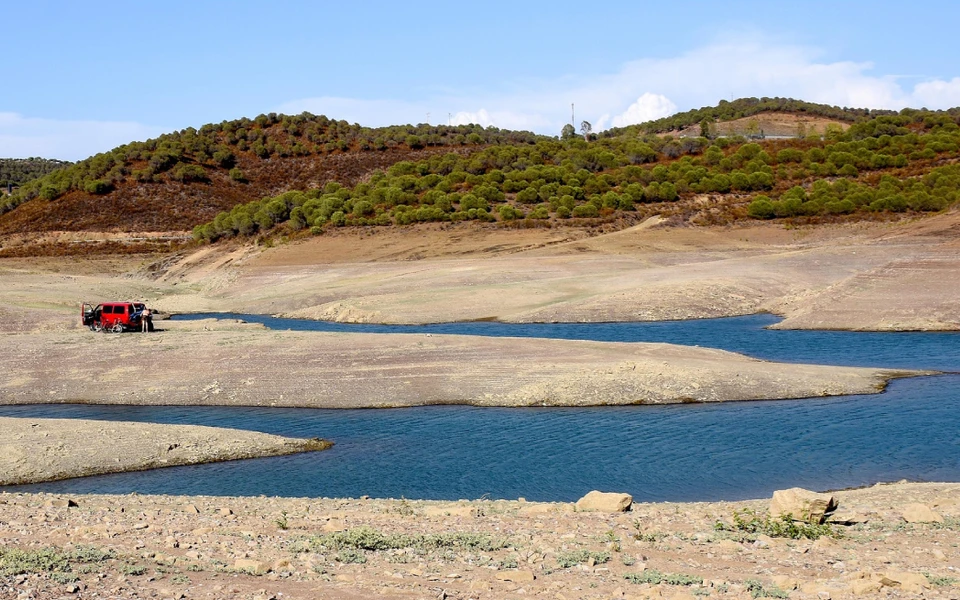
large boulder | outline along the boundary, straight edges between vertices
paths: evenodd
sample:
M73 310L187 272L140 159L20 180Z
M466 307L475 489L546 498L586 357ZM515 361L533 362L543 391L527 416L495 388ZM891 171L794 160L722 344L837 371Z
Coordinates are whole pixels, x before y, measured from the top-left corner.
M902 510L902 515L905 521L909 523L926 523L935 522L940 523L944 522L944 518L939 514L926 505L919 503L913 503L905 506Z
M624 493L607 493L594 490L590 492L576 502L576 510L583 512L623 512L628 510L632 504L632 495Z
M823 522L827 513L837 508L837 500L831 494L822 494L799 488L792 488L788 489L775 491L770 503L770 516L777 519L785 515L790 515L793 520L819 524Z

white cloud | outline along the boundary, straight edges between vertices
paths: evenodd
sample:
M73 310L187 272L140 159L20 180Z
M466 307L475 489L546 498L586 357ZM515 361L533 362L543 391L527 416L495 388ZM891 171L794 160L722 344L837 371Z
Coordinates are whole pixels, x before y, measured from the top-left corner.
M595 131L655 119L682 110L714 105L721 99L748 97L787 97L840 106L895 109L906 107L946 108L960 105L960 79L923 81L911 87L892 75L874 74L870 62L826 61L816 48L777 43L758 34L740 35L733 41L719 41L672 57L631 61L610 72L565 77L552 81L505 82L500 89L468 90L409 101L318 98L294 101L279 108L284 111L296 108L371 125L423 122L430 111L432 123L448 123L460 124L470 122L512 129L527 129L555 136L570 119L570 103L576 103L576 119L593 122Z
M165 129L132 122L116 122L61 120L26 117L16 113L0 112L0 157L23 158L34 156L67 160L79 160L100 152L107 151L117 146L137 140L143 140L160 135Z
M613 118L612 127L623 127L629 125L636 124L668 116L677 112L677 106L666 97L660 94L645 92L621 114Z
M490 115L486 110L481 108L479 111L473 112L462 111L453 116L450 122L451 125L457 125L478 124L485 127L493 125L494 122Z
M916 85L914 89L913 96L916 103L915 108L925 107L930 108L937 108L950 107L960 105L960 77L956 77L949 81L938 80L923 82Z

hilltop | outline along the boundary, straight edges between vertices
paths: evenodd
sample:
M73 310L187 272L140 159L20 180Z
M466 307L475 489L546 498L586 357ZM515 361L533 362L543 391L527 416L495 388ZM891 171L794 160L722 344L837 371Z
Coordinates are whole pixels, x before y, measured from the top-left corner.
M68 167L74 163L53 159L47 159L35 157L25 159L7 158L0 158L0 193L6 193L8 187L18 187L25 183L42 177L56 170Z
M418 160L441 151L459 153L490 144L526 144L538 139L533 134L473 126L439 127L424 125L372 129L307 113L294 116L271 114L185 129L143 142L132 142L21 185L18 191L0 204L0 234L28 231L159 231L188 229L235 204L292 189L303 189L334 181L353 184L372 171L385 168L401 160Z
M587 140L566 135L560 138L474 126L436 127L426 125L371 129L306 113L295 116L270 114L175 132L147 142L129 144L28 182L4 202L0 218L1 256L170 249L194 239L301 237L342 227L403 226L420 222L475 222L487 227L568 228L627 227L655 215L675 225L723 225L751 219L785 219L794 224L898 218L902 214L938 212L956 203L960 169L955 163L960 149L960 111L878 111L832 107L793 100L763 98L727 102L637 126L604 132Z

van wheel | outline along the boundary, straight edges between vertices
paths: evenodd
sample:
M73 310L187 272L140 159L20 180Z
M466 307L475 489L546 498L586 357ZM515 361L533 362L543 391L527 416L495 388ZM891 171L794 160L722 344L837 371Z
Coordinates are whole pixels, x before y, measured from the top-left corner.
M94 322L90 327L91 330L95 332L102 332L103 330L103 326L101 322Z

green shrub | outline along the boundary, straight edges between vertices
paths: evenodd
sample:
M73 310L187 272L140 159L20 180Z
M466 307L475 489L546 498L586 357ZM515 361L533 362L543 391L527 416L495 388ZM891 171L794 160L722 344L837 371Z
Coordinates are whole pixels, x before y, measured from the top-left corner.
M112 188L111 184L102 180L94 180L85 182L84 189L87 193L100 195L108 193Z
M592 558L595 564L603 564L607 562L611 559L611 554L607 552L591 552L584 549L574 551L558 553L556 560L560 568L569 568L587 562Z
M653 585L664 584L679 586L685 586L698 585L703 583L702 577L680 573L676 574L665 573L652 569L647 569L640 573L629 573L624 576L625 579L635 584L641 584L648 583Z
M758 219L772 219L775 215L775 209L773 204L769 198L765 196L759 196L754 200L752 201L748 207L747 212L750 217Z
M789 593L774 586L767 587L757 580L748 580L744 582L746 590L751 594L752 598L777 598L784 599L789 598Z
M584 205L576 206L572 212L572 216L578 218L594 218L599 216L599 211L593 204L585 204Z
M718 531L727 531L751 534L761 534L776 538L783 538L798 539L805 538L815 540L821 537L840 537L839 533L834 530L829 524L814 524L794 521L791 515L783 515L779 518L774 519L767 515L762 517L748 509L743 511L734 511L732 526L717 520L714 527Z

